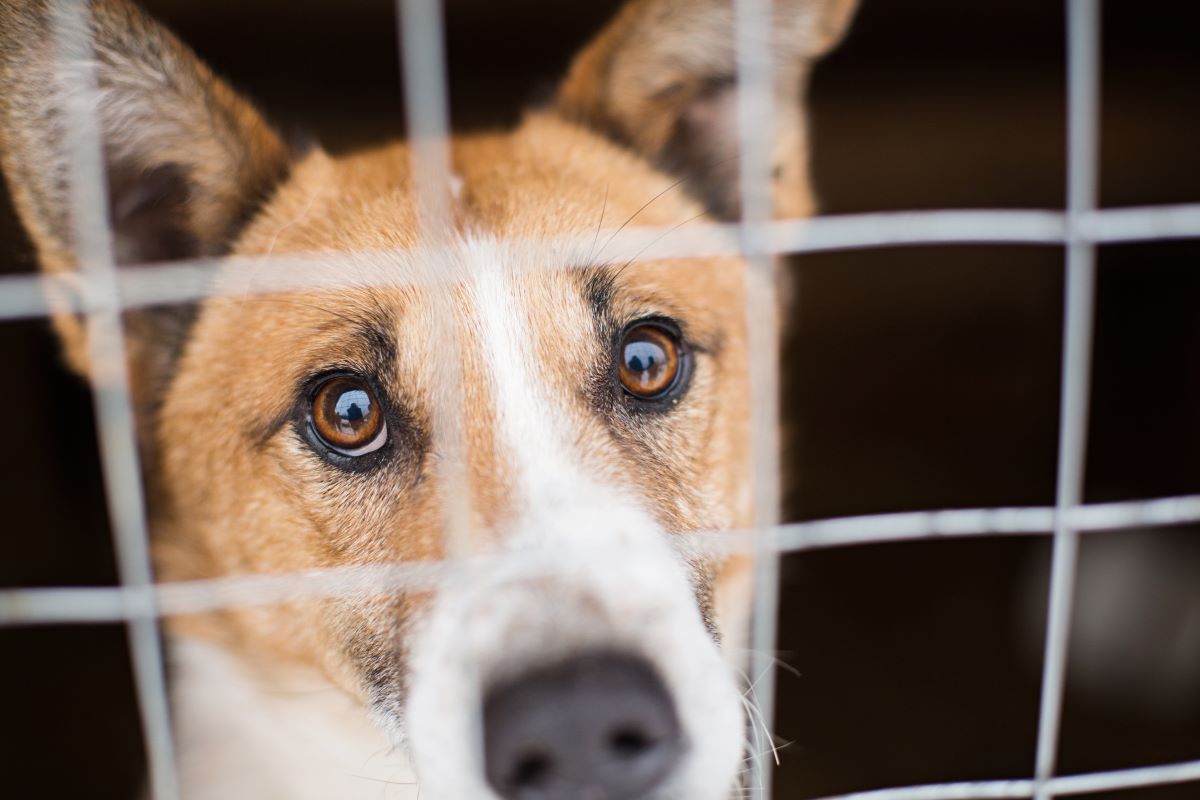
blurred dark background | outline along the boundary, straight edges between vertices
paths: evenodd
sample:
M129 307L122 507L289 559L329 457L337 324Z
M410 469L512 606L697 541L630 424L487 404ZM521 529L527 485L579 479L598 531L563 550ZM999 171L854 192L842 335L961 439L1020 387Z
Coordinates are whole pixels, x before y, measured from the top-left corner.
M789 519L931 508L1053 504L1058 409L1063 252L1055 247L985 246L878 249L806 256L794 263L799 289L785 360ZM788 799L910 783L1028 776L1033 770L1048 552L1045 539L1015 538L839 548L786 558L780 624L778 735L784 740L776 794ZM1065 76L1061 4L1044 0L865 2L845 45L817 68L811 91L816 183L824 213L955 207L1061 207L1065 198ZM1084 539L1060 757L1061 773L1200 759L1200 530L1188 528L1093 535ZM1090 502L1200 492L1200 243L1167 241L1100 248L1086 496ZM335 152L378 141L403 131L393 12L389 1L147 0L146 5L290 131L313 135ZM9 458L0 487L4 515L0 586L112 583L115 574L88 392L63 370L47 324L36 321L0 324L0 352L8 366L0 403ZM0 630L0 778L9 797L134 797L140 784L142 754L121 627ZM1200 201L1200 15L1191 3L1107 3L1103 39L1102 202L1109 206ZM464 128L506 124L550 87L571 53L612 14L619 0L449 0L447 14L453 119ZM0 271L29 272L36 267L0 190ZM1178 800L1200 796L1197 784L1105 794L1114 800Z

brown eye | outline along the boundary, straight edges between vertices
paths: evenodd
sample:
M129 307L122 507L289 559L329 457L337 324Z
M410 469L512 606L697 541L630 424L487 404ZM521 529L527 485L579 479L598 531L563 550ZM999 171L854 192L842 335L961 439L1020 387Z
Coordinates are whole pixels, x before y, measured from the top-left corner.
M382 410L373 392L364 381L351 377L335 377L322 384L314 394L311 407L312 429L328 447L346 456L359 456L378 450L386 442L387 432Z
M634 397L645 400L657 399L665 394L675 386L681 370L681 356L678 338L669 331L655 324L643 323L631 327L624 335L619 347L619 376L624 389Z

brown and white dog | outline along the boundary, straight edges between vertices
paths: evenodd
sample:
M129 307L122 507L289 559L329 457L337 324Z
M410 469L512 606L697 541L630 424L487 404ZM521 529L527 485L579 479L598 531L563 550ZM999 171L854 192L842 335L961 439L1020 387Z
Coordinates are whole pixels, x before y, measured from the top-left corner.
M655 227L737 216L733 5L725 0L634 0L576 59L552 102L509 131L451 139L453 189L446 229L436 232L453 281L406 280L422 274L408 148L401 142L345 157L294 149L169 33L124 0L90 0L98 124L103 142L113 249L122 266L200 256L339 253L346 259L345 288L270 294L253 291L254 270L232 258L220 270L221 293L185 309L145 309L125 314L125 332L160 578L167 581L443 559L447 504L458 510L485 565L429 591L242 608L168 621L173 708L186 798L665 798L700 800L730 796L744 767L745 715L735 670L719 653L724 581L744 572L691 553L686 532L749 526L751 513L744 265L737 257L612 264L600 248L566 249L550 264L541 249L512 244L594 232L626 220ZM67 95L58 65L51 0L0 0L0 145L9 186L46 271L76 268L65 139ZM773 11L776 61L775 202L781 216L811 212L802 93L812 60L840 38L854 0L778 0ZM73 369L89 375L85 326L78 316L61 312L54 320ZM454 376L457 446L434 423L447 375Z

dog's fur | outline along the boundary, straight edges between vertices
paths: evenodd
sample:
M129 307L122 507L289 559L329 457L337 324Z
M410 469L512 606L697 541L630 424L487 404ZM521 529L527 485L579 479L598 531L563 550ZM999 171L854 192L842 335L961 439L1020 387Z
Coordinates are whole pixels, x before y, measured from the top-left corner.
M511 244L634 223L672 227L705 213L719 220L737 215L733 11L726 0L634 0L576 59L553 102L510 131L452 139L453 196L447 230L437 231L458 281L364 287L363 275L421 278L408 148L401 142L342 158L294 150L175 38L124 0L91 0L98 122L103 140L114 251L121 265L211 255L353 253L343 290L267 295L254 291L254 270L230 265L221 270L222 294L192 307L126 313L127 354L151 501L158 576L173 580L444 558L445 503L466 507L472 550L492 556L487 569L429 592L246 608L168 622L173 662L173 702L187 798L284 797L417 796L409 756L427 798L490 797L471 744L485 687L572 654L600 649L635 653L651 661L674 697L688 751L662 797L698 800L727 796L742 765L743 715L734 672L717 653L718 589L740 581L744 564L722 565L687 555L686 531L747 526L750 515L743 263L734 257L610 265L599 247L543 262L544 251ZM75 269L65 134L67 93L57 66L50 0L0 0L0 154L19 212L48 271ZM841 37L854 0L778 0L774 13L777 98L775 201L783 216L810 213L802 91L811 61ZM338 469L313 451L297 430L313 379L331 371L351 371L372 381L388 410L388 456L367 472ZM675 321L695 361L687 392L669 409L646 413L628 404L614 381L613 344L625 324L649 317ZM468 499L447 495L447 446L433 424L446 373L461 387L458 424ZM63 312L54 319L72 367L90 374L83 320Z

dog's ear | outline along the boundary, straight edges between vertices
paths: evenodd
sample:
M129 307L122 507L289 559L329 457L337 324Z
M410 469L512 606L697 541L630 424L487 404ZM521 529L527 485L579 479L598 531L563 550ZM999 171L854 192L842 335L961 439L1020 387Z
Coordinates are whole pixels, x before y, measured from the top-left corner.
M733 0L633 0L576 58L557 96L557 107L567 115L604 132L684 179L686 185L718 218L735 219L739 210L738 194L735 14ZM776 212L781 216L802 216L811 213L812 202L807 179L807 146L802 94L811 62L836 44L847 27L858 0L774 0L772 22L775 98L775 125L772 158Z
M92 98L102 146L114 256L119 264L133 264L221 253L289 170L289 149L250 106L215 76L169 32L124 0L87 0L82 18L90 22L95 88ZM66 271L76 267L67 136L71 133L67 105L83 97L71 79L82 71L80 63L63 63L57 20L65 19L52 0L1 0L0 5L0 157L16 207L46 271ZM149 311L125 315L135 399L145 404L168 364L182 314ZM60 313L54 319L73 367L87 373L84 322L70 313Z

